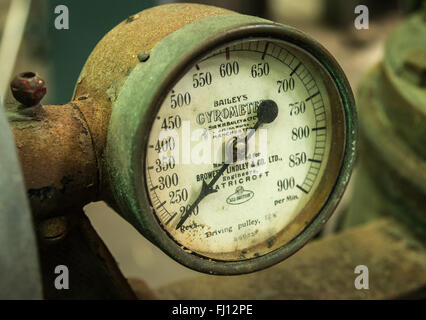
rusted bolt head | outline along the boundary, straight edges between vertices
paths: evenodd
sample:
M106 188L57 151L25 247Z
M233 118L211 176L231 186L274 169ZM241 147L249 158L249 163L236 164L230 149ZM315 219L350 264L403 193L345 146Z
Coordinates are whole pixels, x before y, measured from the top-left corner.
M62 216L54 217L46 220L42 222L39 226L39 231L42 238L47 241L55 241L62 240L66 236L68 229L67 217Z
M132 22L140 17L138 16L140 15L136 14L131 16L130 16L126 19L126 23L128 23Z
M143 51L138 54L138 59L140 62L144 62L148 60L150 55L148 51Z
M38 105L46 93L45 81L36 73L32 72L24 72L17 75L11 82L11 90L13 95L16 100L26 107L30 107Z

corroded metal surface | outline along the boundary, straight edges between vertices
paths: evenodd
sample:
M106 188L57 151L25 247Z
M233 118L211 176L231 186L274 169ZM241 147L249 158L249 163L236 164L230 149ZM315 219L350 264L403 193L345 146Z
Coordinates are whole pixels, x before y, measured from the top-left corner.
M43 296L47 299L94 299L98 298L111 299L134 299L135 297L126 280L121 273L115 261L84 215L82 208L86 204L98 198L98 168L93 143L86 120L78 109L78 101L62 106L39 106L30 114L24 113L20 106L9 115L21 164L37 230L43 282ZM53 271L57 265L66 265L69 269L73 285L70 290L57 290L54 285L56 275Z
M41 261L44 298L64 300L69 299L135 299L136 297L118 268L114 259L85 216L81 209L73 212L62 212L64 215L49 222L51 229L43 225L39 225L39 248ZM58 275L54 271L58 265L66 266L69 273L69 290L58 290L55 286L55 280ZM63 231L59 237L50 238L51 235L57 235L57 230Z
M112 105L116 99L127 76L140 61L138 57L141 52L148 52L164 37L185 25L203 18L231 12L223 9L201 5L177 5L173 4L157 7L143 11L130 17L108 33L98 44L88 59L81 73L75 89L74 100L68 104L60 106L38 106L26 110L22 106L12 110L9 115L32 206L37 215L49 215L60 202L62 207L72 207L79 208L93 200L102 199L102 194L108 199L108 190L102 190L99 181L102 176L103 151L105 147ZM164 16L169 17L162 23L157 22Z
M32 72L24 72L17 75L12 81L10 86L13 95L16 100L21 103L26 107L30 107L38 105L46 93L45 81L37 74Z
M93 148L93 144L87 123L78 108L71 104L59 106L39 106L35 115L24 115L18 107L10 122L14 134L18 155L20 160L31 207L36 219L40 219L53 215L61 209L80 208L95 199L98 179L97 164Z
M423 244L419 242L411 236L410 232L391 220L380 220L365 226L349 230L343 233L312 242L304 247L300 252L282 263L266 270L249 275L227 277L203 276L179 281L163 287L157 291L161 299L218 299L222 300L233 299L389 299L426 298L426 252ZM369 290L357 290L354 285L355 278L359 275L353 272L358 265L366 265L369 269Z
M106 131L111 113L111 105L116 99L127 77L136 65L140 64L140 54L147 54L163 38L186 25L207 17L232 13L231 11L215 7L196 4L171 4L156 7L145 10L129 17L105 35L103 39L99 42L89 57L78 79L73 99L90 98L97 102L99 110L94 115L90 105L81 105L81 111L88 119L97 116L90 129L98 133L100 139L96 139L98 148L97 152L101 154L106 142Z

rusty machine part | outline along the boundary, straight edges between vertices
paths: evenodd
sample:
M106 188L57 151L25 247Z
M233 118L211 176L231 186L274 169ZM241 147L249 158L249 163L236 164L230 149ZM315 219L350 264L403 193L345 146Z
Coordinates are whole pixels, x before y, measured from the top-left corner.
M46 89L37 74L27 73L19 76L12 84L14 95L23 105L9 111L9 118L38 235L45 298L103 297L110 298L135 298L134 294L121 274L112 257L89 223L82 210L83 206L93 201L104 200L145 236L178 261L192 268L208 273L238 273L254 271L271 265L294 253L319 231L337 204L349 179L355 156L356 144L356 117L352 93L342 70L324 48L307 36L291 28L258 18L246 16L215 7L192 4L173 4L152 8L131 16L105 35L90 55L78 79L72 102L58 106L42 106L39 102ZM331 196L322 195L321 211L303 231L283 251L278 250L268 258L260 257L247 264L221 263L199 257L181 249L160 226L151 212L143 212L150 206L142 180L134 176L140 172L142 147L147 140L150 117L143 115L148 110L153 115L168 88L192 60L229 41L235 41L245 37L255 37L285 41L301 47L321 65L321 75L332 80L329 89L333 108L341 108L339 122L342 130L334 132L339 138L341 157L335 162L335 181L329 180ZM81 286L79 291L56 292L52 286L52 266L67 263ZM133 96L142 87L144 95ZM155 74L147 74L147 70L154 70Z
M38 106L40 102L46 93L45 81L37 74L30 72L23 72L16 76L12 81L10 86L13 95L15 99L19 102L25 107L31 107Z
M415 232L424 238L426 234L426 213L425 209L426 189L426 48L426 11L412 16L391 35L386 43L384 60L366 75L359 89L358 102L360 117L360 169L356 178L354 196L350 209L342 224L344 228L366 222L378 217L391 216L405 223Z

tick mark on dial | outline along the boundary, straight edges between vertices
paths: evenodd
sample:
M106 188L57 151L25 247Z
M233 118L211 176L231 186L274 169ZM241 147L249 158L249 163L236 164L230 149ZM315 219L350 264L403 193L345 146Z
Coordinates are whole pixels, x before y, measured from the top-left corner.
M161 202L163 203L159 203L161 204L157 206L156 209L158 209L163 206L166 202L166 201Z
M263 53L261 58L263 61L267 52L267 48L268 49L270 43L268 41L265 46L264 52Z
M319 94L320 92L319 91L317 92L306 99L305 101L309 101L310 100Z
M301 64L301 62L299 62L299 63L293 70L290 74L290 76L294 76L293 75L299 67Z
M177 214L178 213L174 213L165 224L166 225L168 225L174 218Z
M317 163L321 163L322 161L314 159L309 158L308 161L314 162Z
M321 130L326 129L326 127L315 127L317 128L312 128L312 131Z
M308 194L308 190L307 192L305 189L298 185L295 186L305 193Z

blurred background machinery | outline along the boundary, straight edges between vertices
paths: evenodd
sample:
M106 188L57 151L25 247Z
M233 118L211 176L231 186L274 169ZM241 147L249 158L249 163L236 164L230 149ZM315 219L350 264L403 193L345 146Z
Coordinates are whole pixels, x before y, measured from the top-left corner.
M363 223L379 217L391 216L403 222L420 235L425 236L426 214L425 200L426 196L426 131L426 10L409 18L391 34L386 43L383 60L365 75L359 87L358 106L362 116L360 123L362 135L360 158L361 164L350 209L343 222L344 228Z
M156 296L167 298L246 298L250 299L313 298L419 298L426 296L426 255L424 247L426 220L425 190L426 186L425 150L426 22L426 11L421 9L422 1L363 1L370 11L370 29L356 30L353 25L354 8L360 1L323 0L217 1L210 0L203 3L214 5L292 25L306 32L323 44L337 59L345 71L354 90L360 88L357 98L361 136L359 161L353 180L338 210L326 226L321 238L308 245L296 255L278 266L255 274L235 277L202 276L176 263L143 238L128 224L103 203L93 203L85 207L85 212L93 226L115 258L124 276L130 279L134 290L143 298L155 297L142 280L156 292ZM108 30L129 16L151 6L167 3L169 1L96 1L67 3L70 14L70 30L57 30L54 26L54 7L63 4L60 0L34 0L26 20L25 30L13 72L1 75L8 84L14 74L29 70L37 71L46 80L48 91L44 104L62 104L69 101L82 66L96 44ZM354 267L361 264L370 266L370 279L376 279L374 290L358 291L353 288ZM0 4L0 30L5 29L12 1L2 0ZM87 224L87 230L78 230L98 248L104 245ZM7 109L16 108L16 103L10 93L3 98ZM90 263L93 252L90 247L78 258ZM99 292L108 291L100 284L109 280L111 275L105 274L105 278L99 277ZM340 272L330 274L330 265ZM131 293L118 293L122 296L131 297ZM19 18L27 16L22 8ZM0 283L0 291L4 290L6 283ZM6 260L0 254L0 266ZM105 259L113 259L107 253Z

